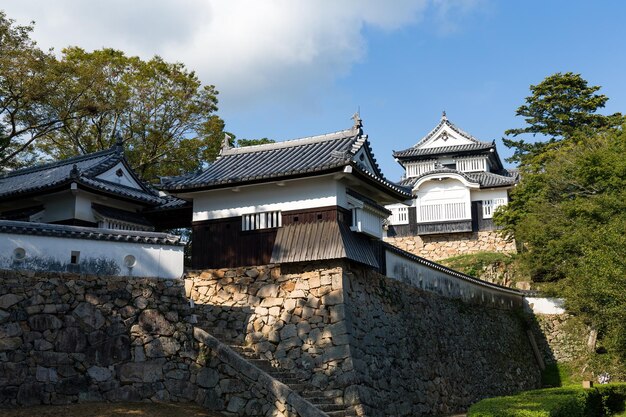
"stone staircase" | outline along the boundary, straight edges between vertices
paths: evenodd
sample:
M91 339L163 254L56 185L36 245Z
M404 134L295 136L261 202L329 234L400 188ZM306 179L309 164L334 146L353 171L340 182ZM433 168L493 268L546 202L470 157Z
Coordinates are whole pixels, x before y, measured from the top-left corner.
M296 373L290 370L274 367L269 360L262 358L255 352L253 348L246 346L240 341L241 337L232 338L230 334L221 331L221 329L212 329L201 326L214 337L231 348L235 352L248 361L274 378L283 383L330 417L356 417L357 415L353 407L344 405L342 395L340 391L329 391L325 392L298 377Z

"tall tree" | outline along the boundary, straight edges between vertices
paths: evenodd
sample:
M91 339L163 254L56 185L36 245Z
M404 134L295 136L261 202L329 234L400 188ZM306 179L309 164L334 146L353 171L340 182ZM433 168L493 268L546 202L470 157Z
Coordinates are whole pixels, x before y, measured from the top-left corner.
M20 26L6 16L5 12L0 11L0 168L20 166L20 161L17 157L43 137L60 129L63 125L92 113L93 109L83 98L84 91L74 89L52 53L42 51L30 37L33 25Z
M224 123L215 113L217 109L217 92L213 86L203 86L193 71L187 70L183 64L166 62L157 56L145 62L137 57L127 57L123 52L111 49L104 49L90 52L75 47L64 49L60 64L76 89L85 89L85 96L93 105L94 112L90 116L64 122L62 128L45 136L39 143L38 149L55 158L64 158L75 154L88 153L110 147L118 134L122 137L130 162L142 178L152 180L159 176L175 175L201 168L203 163L215 159L224 135Z
M547 77L539 84L529 86L532 94L525 99L526 103L517 109L516 115L524 117L527 126L507 130L505 134L515 136L523 134L541 135L549 140L530 143L521 140L503 139L504 144L515 149L514 155L510 158L510 162L529 163L531 159L541 154L548 149L550 145L565 139L581 129L593 130L621 125L624 121L623 116L619 113L607 116L595 113L600 109L604 107L608 99L605 95L597 94L600 86L588 86L588 82L580 74L568 73L557 73Z

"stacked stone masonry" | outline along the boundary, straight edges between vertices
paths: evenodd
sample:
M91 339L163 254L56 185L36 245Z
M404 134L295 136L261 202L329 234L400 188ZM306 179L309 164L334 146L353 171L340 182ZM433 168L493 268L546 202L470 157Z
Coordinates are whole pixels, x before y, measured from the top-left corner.
M575 317L569 314L538 314L533 316L535 320L533 328L540 350L544 356L544 360L547 364L559 362L560 363L567 363L586 356L589 351L588 343L590 339L591 329L582 323Z
M311 384L323 390L334 392L341 403L353 407L361 416L421 416L461 411L482 397L506 394L538 387L540 383L540 373L521 321L513 311L468 304L426 292L376 273L340 262L333 264L310 264L288 269L275 266L199 271L188 274L187 293L204 311L198 310L199 322L215 335L235 343L245 343L279 367L294 370Z
M385 238L385 241L396 246L405 251L424 258L435 261L448 258L455 256L484 252L516 253L515 241L506 239L502 237L499 231L480 231L471 233L459 233L447 235L431 235L399 237L391 237Z
M0 271L0 407L28 406L42 404L63 404L88 401L156 401L195 402L209 409L231 412L236 415L300 417L321 416L291 390L248 363L224 345L201 334L193 335L195 316L186 297L183 281L125 277L100 277L70 274Z

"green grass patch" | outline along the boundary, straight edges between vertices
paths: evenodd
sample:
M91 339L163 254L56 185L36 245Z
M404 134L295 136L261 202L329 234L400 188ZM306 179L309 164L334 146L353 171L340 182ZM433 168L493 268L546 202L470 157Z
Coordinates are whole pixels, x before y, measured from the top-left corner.
M623 415L626 401L626 383L601 385L590 389L574 386L527 391L513 396L498 397L483 400L471 407L468 412L468 417L602 417Z
M567 364L561 363L555 363L551 364L547 364L545 369L542 373L542 387L559 387L572 385L575 382L572 378L572 370Z
M507 269L518 271L517 264L515 255L491 252L479 252L473 254L461 255L441 260L439 262L446 266L464 273L471 276L480 277L488 267L500 265Z

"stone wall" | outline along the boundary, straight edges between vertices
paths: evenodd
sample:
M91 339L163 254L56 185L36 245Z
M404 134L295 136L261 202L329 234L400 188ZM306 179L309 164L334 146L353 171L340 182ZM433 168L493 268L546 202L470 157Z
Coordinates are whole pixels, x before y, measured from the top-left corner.
M234 351L193 327L195 316L185 293L183 280L172 280L109 276L102 277L71 274L0 271L0 407L28 406L42 404L63 404L86 401L167 401L196 402L210 409L233 412L237 415L303 417L321 415L295 393L239 356Z
M582 323L573 316L566 314L536 314L533 316L535 320L534 332L539 337L536 337L538 346L544 357L544 361L548 364L558 362L569 362L585 357L589 351L588 344L591 333L591 329Z
M282 368L292 370L315 386L328 392L342 386L344 379L351 378L353 369L350 357L344 305L342 262L324 264L318 263L297 267L292 270L273 265L247 268L213 270L190 272L187 279L187 295L195 301L200 326L225 341L250 345L262 356Z
M513 311L468 304L410 287L374 272L352 267L344 271L346 316L349 329L352 359L358 377L353 385L346 388L347 394L361 404L368 416L404 416L437 415L466 410L468 406L484 397L509 394L522 390L537 388L540 384L540 370L535 360L521 320Z
M538 387L540 383L540 372L521 322L514 311L470 304L431 293L370 271L339 261L331 264L295 265L289 268L274 265L259 267L199 271L188 274L187 293L196 303L200 325L224 340L248 345L277 366L294 370L317 387L334 392L347 405L353 405L360 416L385 416L432 415L462 410L483 397L510 393Z
M455 256L483 252L492 252L513 253L517 252L514 240L508 241L503 238L498 231L478 231L480 232L462 233L457 233L446 235L432 235L397 237L386 237L385 241L396 246L401 249L413 254L419 256L432 260L440 260Z

